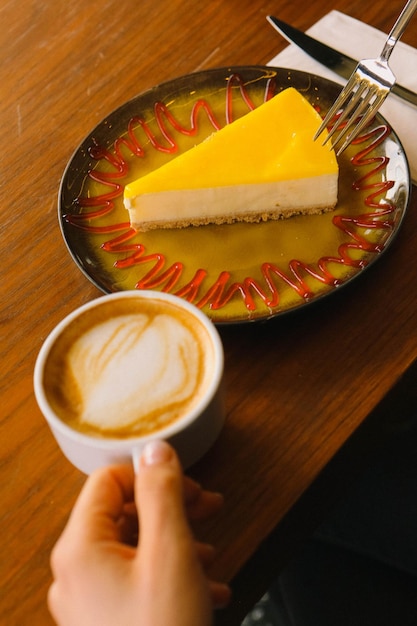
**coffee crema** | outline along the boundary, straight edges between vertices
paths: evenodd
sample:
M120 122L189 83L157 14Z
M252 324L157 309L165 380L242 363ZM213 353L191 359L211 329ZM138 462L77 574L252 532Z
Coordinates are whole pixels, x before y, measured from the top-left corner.
M171 424L191 411L202 398L212 377L214 356L212 344L208 332L200 321L182 308L161 300L128 298L100 304L85 311L68 325L54 343L46 359L43 381L46 397L58 417L74 429L93 436L123 438L149 435Z

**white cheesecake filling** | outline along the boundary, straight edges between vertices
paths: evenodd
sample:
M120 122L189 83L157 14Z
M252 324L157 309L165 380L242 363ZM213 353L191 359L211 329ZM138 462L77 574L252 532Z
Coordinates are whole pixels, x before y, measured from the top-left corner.
M221 223L239 220L254 221L284 217L303 211L315 213L334 208L337 201L338 181L338 174L325 174L325 175L267 183L238 185L193 189L185 189L148 193L124 199L125 208L129 211L130 221L133 226L143 231L153 228L172 227L201 224L210 222Z

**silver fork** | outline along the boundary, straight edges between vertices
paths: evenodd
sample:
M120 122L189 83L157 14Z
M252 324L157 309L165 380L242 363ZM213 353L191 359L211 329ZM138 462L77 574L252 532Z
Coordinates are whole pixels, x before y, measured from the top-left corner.
M407 25L417 8L417 0L408 0L390 32L380 56L374 59L368 59L360 61L337 99L326 115L314 137L315 141L338 112L339 114L323 144L324 145L340 128L340 134L332 141L334 148L343 139L345 140L337 152L339 156L359 134L376 113L391 90L395 83L395 77L388 64L390 56L396 44L404 32ZM345 126L341 125L346 121Z

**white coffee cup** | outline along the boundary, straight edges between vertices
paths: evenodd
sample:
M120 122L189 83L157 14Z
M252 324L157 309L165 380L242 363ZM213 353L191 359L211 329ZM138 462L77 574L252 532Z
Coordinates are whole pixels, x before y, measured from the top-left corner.
M100 297L75 310L58 324L44 342L37 359L34 374L34 389L38 404L67 460L87 475L100 466L124 462L136 463L145 444L151 440L162 439L170 442L177 451L184 467L191 465L207 452L218 436L224 424L223 379L224 357L221 339L213 323L197 307L178 297L161 292L136 290L116 293Z

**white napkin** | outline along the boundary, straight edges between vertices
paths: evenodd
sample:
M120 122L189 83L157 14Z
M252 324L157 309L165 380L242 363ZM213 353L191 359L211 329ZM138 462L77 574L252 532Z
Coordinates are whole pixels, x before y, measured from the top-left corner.
M337 11L333 10L321 19L307 31L308 34L356 60L377 57L380 53L387 37L384 33L366 24ZM417 107L406 102L390 93L379 111L387 120L398 136L405 150L409 163L413 182L417 185ZM306 71L322 76L344 85L345 80L332 71L315 61L294 44L291 44L269 62L271 66L284 67ZM397 82L417 93L417 49L410 46L400 41L396 46L391 56L390 67L396 76Z

